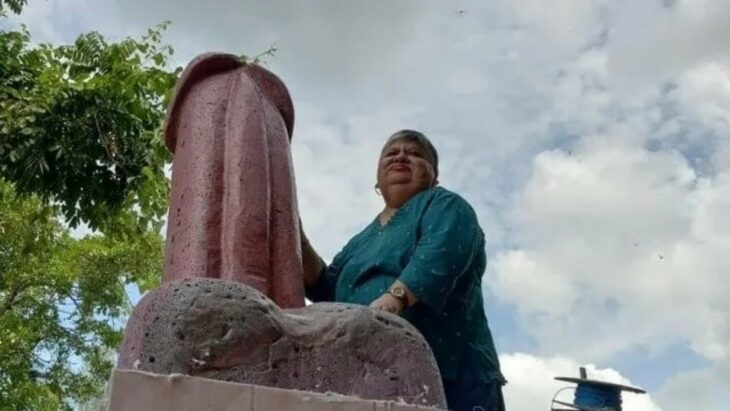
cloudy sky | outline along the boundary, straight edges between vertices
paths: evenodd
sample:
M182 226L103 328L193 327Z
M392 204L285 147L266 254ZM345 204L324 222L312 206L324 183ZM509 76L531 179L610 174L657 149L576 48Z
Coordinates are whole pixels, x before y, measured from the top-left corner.
M576 375L580 365L589 364L589 375L638 385L650 391L648 396L625 395L626 410L721 410L730 402L725 386L730 377L730 110L730 3L725 0L656 0L330 1L33 0L18 20L28 25L36 41L70 42L80 33L95 29L113 39L139 35L147 28L166 19L173 21L165 39L175 47L178 66L205 50L254 55L274 44L279 50L266 64L288 84L298 113L292 145L302 218L310 238L327 260L351 237L372 219L383 203L373 190L376 159L385 137L403 127L424 131L441 151L441 184L463 195L475 207L488 240L489 267L483 281L487 312L508 381L506 399L511 410L548 410L557 375Z

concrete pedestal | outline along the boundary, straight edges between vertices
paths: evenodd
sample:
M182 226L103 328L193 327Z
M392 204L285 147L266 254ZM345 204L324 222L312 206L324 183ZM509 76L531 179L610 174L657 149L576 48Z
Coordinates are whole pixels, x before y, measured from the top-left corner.
M332 393L319 393L275 388L248 384L234 383L182 375L160 375L136 371L115 369L112 375L108 411L343 411L440 411L435 408L395 403L390 401L364 400Z

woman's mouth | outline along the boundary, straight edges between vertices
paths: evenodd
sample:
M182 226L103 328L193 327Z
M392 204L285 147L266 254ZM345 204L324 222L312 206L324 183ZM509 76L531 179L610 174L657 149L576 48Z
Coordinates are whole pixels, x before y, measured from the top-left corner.
M404 164L395 164L390 166L390 170L393 171L410 171L410 167L408 165Z

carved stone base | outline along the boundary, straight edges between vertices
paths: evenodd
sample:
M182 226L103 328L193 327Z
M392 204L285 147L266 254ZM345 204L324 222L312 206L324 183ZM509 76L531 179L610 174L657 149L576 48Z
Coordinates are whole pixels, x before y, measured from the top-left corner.
M166 283L146 295L136 307L128 323L117 368L147 371L158 374L183 374L220 380L315 392L333 392L365 399L388 400L445 408L445 398L436 362L426 342L417 330L402 318L385 312L375 312L364 306L333 303L319 303L297 309L281 309L255 289L236 282L203 278L197 278Z

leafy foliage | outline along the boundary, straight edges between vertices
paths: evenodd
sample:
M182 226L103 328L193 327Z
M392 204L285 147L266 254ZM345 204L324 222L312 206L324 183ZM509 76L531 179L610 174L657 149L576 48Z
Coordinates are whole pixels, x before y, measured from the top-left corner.
M110 43L97 33L82 34L72 45L32 45L27 29L0 32L0 331L0 410L56 410L76 407L97 395L111 368L113 354L121 340L123 321L130 307L125 287L134 283L144 290L153 287L160 279L162 259L162 239L159 233L167 206L169 183L163 170L170 159L159 132L167 99L178 72L165 69L173 48L160 42L165 23L148 31L140 40L128 39ZM80 239L71 236L68 228L83 222L98 232ZM0 18L5 7L19 13L26 0L0 0Z
M275 43L270 45L267 49L252 57L244 54L237 56L237 58L246 63L256 65L266 65L266 58L274 57L279 50Z
M69 409L93 403L110 372L113 354L121 340L123 320L131 307L124 287L136 283L143 291L156 285L161 273L163 240L159 234L169 195L169 182L164 172L170 158L160 133L164 110L180 69L166 70L173 49L160 41L166 22L148 31L138 40L129 38L112 43L96 32L83 34L71 45L32 44L27 28L0 32L0 331L0 410L46 410ZM84 222L98 233L80 239L70 236L69 228ZM6 8L18 14L27 0L0 0L0 19ZM246 60L256 64L277 52L274 47Z
M126 232L144 230L150 225L158 227L166 210L169 185L164 173L164 165L170 160L159 131L167 99L178 74L164 69L174 49L161 43L161 32L167 27L164 23L148 31L140 40L128 38L111 44L96 32L81 35L72 45L56 46L47 44L31 47L29 31L0 31L0 176L12 182L20 194L37 193L43 200L57 202L72 228L82 221L103 232Z
M45 205L37 195L17 196L11 184L0 180L0 331L0 409L15 410L47 410L68 409L97 394L111 369L110 352L117 348L121 340L122 319L130 307L124 285L136 282L152 285L159 277L162 258L162 241L159 233L153 232L121 240L99 234L75 240L58 220L56 207Z
M0 0L0 12L2 12L6 7L14 13L19 14L22 10L23 7L27 4L27 0Z

